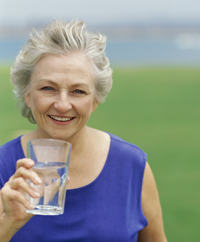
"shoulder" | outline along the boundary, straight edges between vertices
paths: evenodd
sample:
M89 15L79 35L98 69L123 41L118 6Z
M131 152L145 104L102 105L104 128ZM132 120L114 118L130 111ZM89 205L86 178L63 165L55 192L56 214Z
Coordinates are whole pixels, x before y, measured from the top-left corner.
M136 145L128 142L117 136L112 134L109 134L111 138L111 147L117 156L121 157L124 161L124 158L126 158L126 160L130 160L137 161L143 163L143 165L145 165L147 158L147 154L140 148Z
M126 141L119 137L113 134L109 133L108 133L110 136L112 141L116 143L119 147L128 149L136 151L143 153L145 153L141 148L134 144Z
M2 156L7 155L14 153L13 152L19 151L17 150L21 149L21 137L22 136L18 137L6 143L1 146L0 147L0 157L4 157Z
M23 152L21 146L20 137L17 138L8 142L1 146L0 147L0 186L1 188L6 181L13 175L16 170L16 161L19 159L24 158L23 156Z

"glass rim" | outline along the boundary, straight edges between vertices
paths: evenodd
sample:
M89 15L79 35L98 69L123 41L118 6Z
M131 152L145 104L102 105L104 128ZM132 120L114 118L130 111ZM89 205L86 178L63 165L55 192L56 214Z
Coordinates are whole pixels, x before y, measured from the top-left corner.
M39 138L37 139L33 139L28 141L27 144L30 144L34 146L39 146L54 147L62 147L60 148L65 147L69 147L67 146L71 147L73 145L67 141L63 140L48 138ZM52 145L52 146L48 144L47 145L45 144L35 144L31 142L40 141L46 141L44 140L48 141L52 142L50 141L61 143L61 142L65 144L63 145L58 145L60 144L56 145Z

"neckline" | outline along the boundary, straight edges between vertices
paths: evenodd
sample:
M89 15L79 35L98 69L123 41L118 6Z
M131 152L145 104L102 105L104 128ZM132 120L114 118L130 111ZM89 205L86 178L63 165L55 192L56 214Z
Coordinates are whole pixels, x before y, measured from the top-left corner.
M81 191L89 188L94 185L100 180L102 176L105 172L106 168L108 165L108 163L112 147L112 145L113 141L112 136L111 134L106 132L110 137L110 143L109 150L107 155L106 160L102 169L96 178L90 183L86 185L80 187L69 189L67 189L67 193L71 193Z

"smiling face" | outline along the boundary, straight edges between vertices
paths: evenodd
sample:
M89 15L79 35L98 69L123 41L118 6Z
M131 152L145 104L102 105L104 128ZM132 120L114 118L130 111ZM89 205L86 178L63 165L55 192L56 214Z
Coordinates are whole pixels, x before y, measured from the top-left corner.
M37 125L36 136L39 138L52 138L66 140L70 142L75 138L77 138L86 133L86 125L91 113L97 108L97 102L94 97L95 91L95 86L92 68L91 64L82 53L71 53L73 54L60 56L50 55L45 56L39 60L35 66L34 71L31 77L31 85L29 90L25 97L27 105L31 110Z

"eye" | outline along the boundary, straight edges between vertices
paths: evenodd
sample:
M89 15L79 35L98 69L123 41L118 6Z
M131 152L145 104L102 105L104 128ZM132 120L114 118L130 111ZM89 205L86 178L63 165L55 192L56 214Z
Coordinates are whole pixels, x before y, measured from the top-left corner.
M42 90L48 91L52 91L54 89L52 87L46 86L48 87L43 87Z
M77 94L84 94L85 92L81 90L77 89L73 92Z

